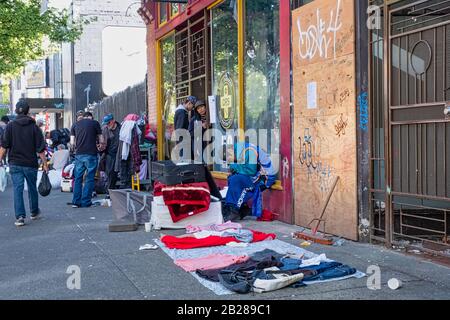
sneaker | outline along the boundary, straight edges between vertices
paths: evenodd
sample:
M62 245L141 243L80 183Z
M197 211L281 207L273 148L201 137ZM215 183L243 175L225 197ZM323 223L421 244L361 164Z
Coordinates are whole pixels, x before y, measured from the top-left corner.
M241 220L242 220L246 217L251 215L252 213L252 209L247 206L248 205L243 205L239 211L240 219Z
M31 216L31 220L36 220L40 219L41 215L41 212L36 213L38 214L32 214Z
M72 208L77 209L75 208L80 208L80 206L75 204L72 204Z
M17 219L16 218L15 225L18 227L24 226L25 224L25 219L22 217L21 217Z
M226 205L223 209L223 217L225 222L230 221L235 222L233 221L237 221L240 217L239 211L230 206Z

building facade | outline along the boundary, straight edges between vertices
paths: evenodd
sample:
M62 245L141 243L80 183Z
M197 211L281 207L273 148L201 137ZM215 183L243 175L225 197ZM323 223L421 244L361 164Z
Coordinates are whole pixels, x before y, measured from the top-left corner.
M388 244L404 239L423 244L448 245L450 199L448 118L443 111L449 106L449 28L448 9L442 1L403 0L395 1L315 0L304 1L199 0L176 3L142 1L140 13L147 25L147 53L149 70L148 83L149 114L159 129L159 159L168 158L174 145L169 141L173 130L173 113L178 104L190 94L217 105L213 127L224 133L223 144L227 144L226 132L230 129L264 129L278 133L267 138L267 147L274 154L279 170L278 182L264 197L265 207L278 215L278 220L306 227L323 214L320 229L332 234L359 241L382 241ZM213 165L213 175L221 185L226 184L227 163ZM427 155L433 145L434 157Z
M85 109L108 96L127 87L143 81L146 73L145 58L145 25L136 12L140 5L139 1L125 0L68 0L67 8L75 21L82 19L90 21L84 28L81 38L72 44L63 44L62 52L63 62L63 83L65 114L64 122L66 127L71 125L77 111ZM128 62L131 58L135 61L141 62L140 69L136 70L136 63L130 66ZM139 80L129 79L130 74L139 74ZM133 39L138 39L132 43L127 42L130 34ZM136 38L135 34L142 35L142 39Z
M11 93L11 104L13 108L20 99L25 98L31 107L30 111L36 118L44 122L44 126L43 130L48 131L61 128L63 127L64 111L62 84L62 76L61 53L55 53L41 60L31 61L27 63L21 75L15 79L11 81L10 85Z

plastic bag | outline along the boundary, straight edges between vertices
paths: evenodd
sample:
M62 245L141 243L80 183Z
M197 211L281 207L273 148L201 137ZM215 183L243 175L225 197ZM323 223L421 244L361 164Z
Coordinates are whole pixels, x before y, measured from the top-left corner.
M47 173L45 172L43 172L41 180L38 187L38 191L41 196L45 197L49 195L51 191L52 187L50 180Z
M6 169L4 167L0 167L0 192L4 192L6 190L7 184L7 178Z

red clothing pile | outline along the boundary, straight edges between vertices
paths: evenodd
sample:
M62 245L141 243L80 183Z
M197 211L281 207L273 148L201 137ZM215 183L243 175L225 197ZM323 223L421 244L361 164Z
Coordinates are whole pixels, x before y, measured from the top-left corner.
M168 248L173 249L188 249L206 247L218 246L225 245L230 242L241 242L234 237L230 237L210 236L202 239L198 239L194 237L181 237L181 238L174 236L166 235L161 238L161 240ZM252 242L259 242L268 239L272 240L276 238L276 234L267 234L257 231L251 230L253 234L253 238Z
M171 186L167 186L160 183L155 184L154 191L154 196L163 196L164 201L168 208L173 222L175 223L188 217L207 211L209 208L211 199L210 190L207 182L182 184Z

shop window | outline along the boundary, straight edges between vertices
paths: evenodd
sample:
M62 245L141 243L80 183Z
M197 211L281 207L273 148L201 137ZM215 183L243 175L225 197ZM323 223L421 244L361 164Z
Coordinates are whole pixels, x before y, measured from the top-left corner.
M180 12L179 8L179 4L172 4L170 5L171 7L171 17L175 17Z
M171 150L173 149L174 145L171 141L172 132L174 131L174 118L175 110L177 106L175 85L176 81L175 41L173 34L160 41L162 64L162 77L163 81L162 86L162 122L163 120L162 128L164 128L164 152L166 159L170 159Z
M211 30L212 64L212 91L214 96L216 94L217 116L215 128L221 131L223 135L223 141L216 141L216 143L224 145L231 142L232 144L234 139L226 136L227 130L238 129L239 96L238 77L238 34L237 17L235 9L235 1L226 0L222 3L211 10ZM228 171L228 165L225 163L214 165L214 171Z
M258 1L246 0L245 5L246 22L245 29L245 63L244 67L245 73L245 130L254 129L258 131L258 144L269 153L279 155L280 115L280 95L279 90L280 78L279 7L279 0L262 0ZM267 135L261 135L259 129L263 129L267 130Z
M159 6L159 24L161 25L167 22L168 19L167 4L160 3Z

